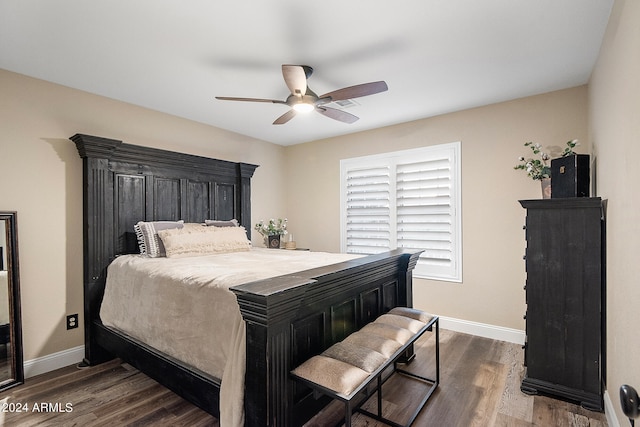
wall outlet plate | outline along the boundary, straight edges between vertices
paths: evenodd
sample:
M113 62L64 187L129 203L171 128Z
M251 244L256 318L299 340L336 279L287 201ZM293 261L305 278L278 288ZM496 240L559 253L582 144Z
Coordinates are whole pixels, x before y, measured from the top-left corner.
M78 328L78 314L70 314L72 315L67 315L66 320L67 330Z

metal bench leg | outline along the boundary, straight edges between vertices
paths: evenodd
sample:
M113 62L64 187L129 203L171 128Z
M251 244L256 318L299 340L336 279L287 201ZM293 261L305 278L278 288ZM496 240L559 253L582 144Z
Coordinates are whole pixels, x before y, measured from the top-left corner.
M352 414L351 401L347 401L346 403L345 401L345 427L351 427L351 418Z
M382 382L381 378L382 374L380 374L377 379L377 397L378 411L378 415L381 419L382 417Z
M435 349L436 357L436 384L440 384L440 350L439 329L440 331L439 324L439 318L438 318L435 323L435 333L436 345Z

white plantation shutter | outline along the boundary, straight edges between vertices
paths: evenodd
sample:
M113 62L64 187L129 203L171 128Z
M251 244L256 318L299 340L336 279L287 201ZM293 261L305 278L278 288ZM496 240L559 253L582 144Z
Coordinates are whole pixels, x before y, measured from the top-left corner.
M446 152L433 153L432 158L413 162L398 164L396 170L396 199L397 247L423 249L416 274L437 277L450 275L455 259L455 231L454 227L455 213L452 198L452 161Z
M390 245L391 232L390 225L390 167L383 166L349 170L346 177L346 251L350 253L372 254L387 251Z
M442 280L461 281L461 226L459 210L460 201L459 142L416 149L350 159L341 161L342 208L341 235L343 252L373 254L396 248L412 248L424 250L414 272L415 276Z

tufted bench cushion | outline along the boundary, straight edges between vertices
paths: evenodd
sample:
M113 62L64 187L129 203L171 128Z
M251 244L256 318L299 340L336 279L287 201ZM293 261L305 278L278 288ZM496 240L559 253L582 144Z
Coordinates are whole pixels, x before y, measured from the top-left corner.
M383 364L389 357L382 354L372 349L350 342L343 341L333 345L322 353L323 356L333 358L357 367L369 373L371 373Z
M401 315L393 314L384 314L376 319L374 323L381 323L387 325L389 325L408 330L410 331L412 335L418 332L426 323L421 321L406 317Z
M351 399L377 378L378 402L378 415L359 409L368 416L392 425L399 425L382 417L381 377L386 368L392 365L396 371L433 384L411 419L411 424L439 383L439 347L438 318L413 308L397 307L386 314L381 315L373 322L366 325L360 330L351 334L341 342L334 344L321 354L310 358L292 371L293 376L303 381L315 390L341 400L346 404L345 421L348 427L351 421ZM424 332L432 329L435 324L436 339L436 380L429 379L398 369L395 363Z
M347 343L351 343L370 349L379 353L388 358L392 356L402 345L397 341L382 337L372 333L368 333L362 330L351 334L342 342Z
M435 317L423 311L408 307L395 307L389 311L389 314L394 314L406 317L417 320L421 322L428 323Z
M377 351L348 342L343 341L334 345L318 356L314 356L295 369L293 373L325 388L344 395L348 395L356 389L373 372L390 358L377 352Z
M396 326L375 321L364 326L361 330L363 332L368 333L382 337L382 338L394 340L402 345L409 341L414 334L410 330Z
M357 367L339 360L321 355L317 355L312 357L294 370L294 374L335 392L348 395L371 374Z

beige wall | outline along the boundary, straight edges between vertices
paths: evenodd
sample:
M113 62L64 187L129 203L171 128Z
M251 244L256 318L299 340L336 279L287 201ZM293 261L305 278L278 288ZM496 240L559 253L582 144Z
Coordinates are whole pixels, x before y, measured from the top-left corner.
M279 193L274 194L270 189L284 187L284 148L279 146L120 102L0 70L0 210L14 210L18 212L24 355L25 361L84 344L82 328L67 331L65 326L66 314L76 313L83 314L82 270L82 163L73 143L68 138L77 132L119 139L129 143L261 165L256 171L252 193L253 218L284 215L282 208L284 200ZM254 243L261 243L261 239L254 236Z
M589 110L590 136L598 156L598 188L603 197L608 199L607 218L607 344L608 370L607 387L621 425L628 425L619 405L618 391L621 384L630 384L640 391L640 368L639 364L640 346L639 326L640 322L640 264L637 259L640 246L640 223L638 213L640 209L640 169L638 165L640 152L640 2L633 0L616 0L596 67L589 84Z
M523 287L525 276L522 258L525 246L523 233L524 211L516 200L541 197L540 184L526 177L525 172L512 170L519 156L531 154L523 145L527 140L559 148L568 140L576 138L584 142L579 151L587 151L587 88L583 86L575 88L450 114L370 131L288 147L286 153L287 172L289 176L287 210L291 230L300 246L317 250L340 251L339 159L457 141L461 141L462 181L463 283L453 283L418 279L414 281L415 306L443 316L520 330L524 329L523 315L525 311Z

